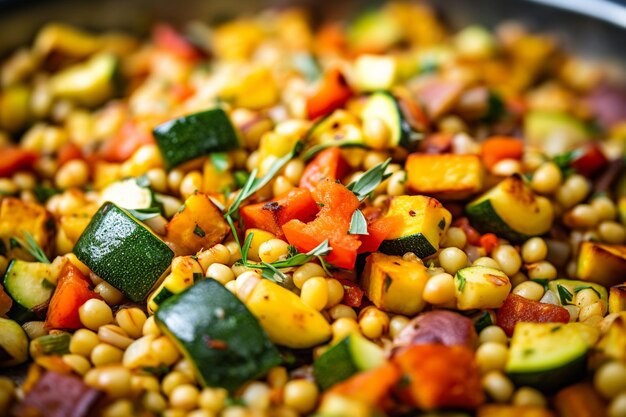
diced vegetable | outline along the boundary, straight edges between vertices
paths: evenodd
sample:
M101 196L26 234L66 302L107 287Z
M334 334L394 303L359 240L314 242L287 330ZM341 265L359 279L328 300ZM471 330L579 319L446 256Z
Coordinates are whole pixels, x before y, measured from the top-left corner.
M558 306L527 299L518 295L510 293L497 313L497 325L501 327L508 336L512 336L516 325L521 322L544 323L558 322L563 323L568 323L570 319L569 313L565 308Z
M148 300L148 310L152 312L156 311L163 302L173 295L181 292L187 288L193 285L196 281L204 276L202 268L196 259L191 256L180 256L175 258L172 262L171 272L151 295Z
M308 117L312 120L330 113L335 110L343 106L353 94L353 93L341 71L337 68L326 71L315 92L311 95L307 97L306 106Z
M327 392L326 396L338 395L359 401L370 406L380 406L389 395L391 390L398 382L402 375L396 364L388 362L379 367L357 373L346 380L336 384Z
M51 89L53 94L58 97L72 100L87 106L96 106L108 99L115 93L116 86L116 82L115 78L118 65L118 59L112 54L106 53L102 53L93 56L85 62L74 65L54 74L50 80Z
M429 274L422 263L403 260L401 256L392 256L379 253L374 253L368 256L366 266L362 276L361 286L372 303L382 310L395 314L414 315L424 308L426 304L423 298L424 287L429 278Z
M148 185L143 183L142 179L128 178L109 185L101 191L100 200L103 203L109 201L125 209L145 209L157 206L153 192Z
M393 339L394 348L422 344L440 344L448 346L460 345L473 349L476 343L477 337L473 322L471 319L454 312L445 310L435 310L420 314L407 324L401 332Z
M424 105L429 118L435 120L452 110L459 100L464 90L464 86L462 82L454 80L448 80L437 77L419 87L417 94L420 100Z
M535 195L528 185L526 185L521 177L514 175L500 182L493 188L466 206L466 212L473 226L482 232L490 232L514 242L522 242L533 236L541 235L549 231L552 225L554 215L552 204L547 198Z
M388 254L401 256L408 252L414 252L419 258L424 258L433 254L438 250L441 237L445 234L451 222L451 214L440 202L433 198L422 196L400 196L392 198L386 218L397 218L402 219L400 223L395 224L395 228L390 231L385 239L380 245L379 251Z
M586 382L574 384L560 390L554 397L554 404L556 409L562 416L569 417L581 417L602 416L606 416L606 406L604 401L600 395L595 391L590 383Z
M415 143L421 139L422 135L414 131L411 125L406 121L398 100L390 92L378 92L369 96L361 111L360 116L363 121L373 118L377 118L383 121L390 133L390 137L387 146L391 148L398 146L403 146L410 149L414 147Z
M608 294L606 288L601 285L585 281L562 279L557 279L548 281L548 289L552 291L559 296L560 305L575 304L577 294L584 289L591 289L597 294L599 299L603 304L603 311L606 311L608 304Z
M275 105L280 97L280 92L269 68L263 67L253 67L250 71L232 85L228 85L221 91L220 96L225 101L232 102L235 107L240 107L260 110Z
M609 162L598 144L592 143L582 147L555 157L555 162L563 169L571 168L582 175L587 177L591 177L602 169L606 167Z
M309 348L320 344L328 340L331 336L331 328L325 318L316 310L304 304L296 294L268 280L259 280L247 295L238 294L252 314L256 317L271 339L276 344L296 349Z
M198 49L171 26L166 24L159 24L154 29L152 35L154 40L155 46L173 54L182 59L191 61L196 60L202 57L202 55Z
M50 256L52 252L52 241L54 237L55 222L49 212L39 204L23 201L19 199L6 197L2 199L0 207L0 237L2 241L0 245L0 253L10 258L14 258L26 260L33 260L32 254L31 256L14 238L24 239L24 232L29 233L40 248L42 248L46 255Z
M307 165L300 179L299 186L313 191L318 184L324 179L339 180L345 176L349 171L349 165L341 155L339 147L332 147L321 152L311 161Z
M394 84L397 78L398 66L395 57L391 56L369 55L365 54L359 56L355 61L354 65L355 79L355 85L358 90L363 91L377 91L390 89Z
M31 341L30 346L30 352L33 357L36 357L44 355L61 355L69 353L69 347L71 339L71 334L64 332L59 333L54 333L41 336Z
M359 334L352 334L347 336L341 341L331 347L313 362L313 370L316 381L324 391L339 382L344 380L360 371L364 371L382 366L386 360L382 348L369 341Z
M31 150L26 150L15 146L5 145L0 148L0 177L6 177L10 176L21 169L27 169L31 167L38 158L38 154Z
M94 216L74 247L74 252L78 259L86 265L97 275L122 292L132 300L138 302L144 300L151 289L169 268L174 255L171 249L145 225L133 217L125 210L110 202L104 204Z
M365 146L362 132L360 127L358 118L352 114L342 109L338 109L314 123L305 136L305 142L309 148L304 155L305 160L309 157L315 155L317 152L329 147L360 146Z
M79 309L87 300L100 297L94 292L90 288L90 281L83 275L79 269L70 262L66 262L60 272L57 286L51 298L46 319L46 327L50 329L78 329L83 327L79 315Z
M476 155L434 154L416 154L408 155L405 165L407 173L407 187L415 193L431 195L441 199L463 199L482 190L484 170L480 157Z
M2 335L0 338L0 368L12 366L20 364L24 362L28 359L28 338L25 332L19 324L12 320L0 317L0 334Z
M234 295L215 280L207 279L201 281L183 292L172 297L162 304L155 314L159 327L174 340L190 361L201 383L206 386L220 386L232 391L250 379L262 376L267 371L281 362L280 356L265 332L251 313Z
M265 230L280 238L285 237L281 227L291 219L296 219L306 223L312 221L320 208L316 203L308 189L304 188L295 188L286 195L267 202L248 205L241 208L240 213L243 223L247 229L255 228Z
M229 227L223 217L219 208L204 194L197 192L188 197L181 209L174 216L167 225L165 238L172 246L178 254L194 254L203 248L207 249L222 241L229 231Z
M12 260L7 269L4 279L4 285L6 292L10 295L14 302L12 308L9 312L10 317L21 323L26 321L34 315L28 311L38 307L45 307L52 296L61 268L61 264L57 263L53 264L48 264L36 262L28 262L17 260Z
M577 276L580 280L596 283L608 287L623 283L626 272L626 245L614 245L585 241L580 244L578 257Z
M601 357L615 359L623 361L626 360L626 317L623 312L622 314L614 319L596 346L597 350L602 353Z
M608 309L609 313L615 313L623 311L626 311L626 285L618 285L611 287L609 291L608 302Z
M517 323L511 342L510 351L506 366L506 372L517 386L530 386L547 393L554 392L563 387L579 380L584 376L586 368L586 354L589 347L585 337L581 335L579 327L568 324L546 323Z
M492 268L480 266L471 266L458 270L454 278L456 291L457 307L461 310L466 310L496 308L501 307L508 295L511 289L511 284L507 276L502 271Z
M227 114L220 107L209 110L176 118L154 128L153 134L167 168L170 169L199 157L206 156L212 152L223 152L239 148L239 140L232 124Z
M498 137L492 137L484 141L481 146L481 156L484 163L487 168L491 169L495 164L504 159L513 159L518 160L522 157L524 146L523 142L514 138L496 136Z
M400 368L407 378L407 386L401 390L402 395L412 404L424 410L430 410L444 408L475 409L485 400L480 380L480 373L471 350L463 346L447 346L436 344L416 345L399 351L392 359Z
M306 224L299 220L292 220L283 225L283 231L289 243L295 246L300 252L305 253L315 248L328 238L332 250L327 257L328 262L340 268L353 268L356 260L357 250L360 244L357 235L347 234L353 213L361 203L352 192L342 185L328 179L319 183L313 193L313 198L321 207L316 219Z
M99 153L103 159L110 162L122 162L128 160L142 145L154 144L154 139L150 131L138 122L128 121L123 125L115 136L113 136L104 143ZM113 165L108 167L114 171L117 166ZM100 165L102 171L106 165ZM116 176L113 180L119 179Z
M524 118L524 136L530 145L541 149L549 155L554 155L566 152L571 150L587 141L590 137L590 133L582 121L568 113L536 110L526 114Z
M377 251L382 243L390 234L394 230L401 229L403 221L400 216L387 216L377 218L374 220L368 221L367 230L368 234L359 236L362 245L358 248L358 253L368 253Z

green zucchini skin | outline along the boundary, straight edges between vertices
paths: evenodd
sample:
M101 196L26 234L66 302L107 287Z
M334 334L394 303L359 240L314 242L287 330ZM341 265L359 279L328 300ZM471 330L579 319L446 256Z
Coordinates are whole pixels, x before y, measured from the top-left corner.
M391 240L384 240L379 247L379 251L385 254L390 255L402 256L408 252L412 252L422 259L436 253L436 249L431 244L422 233L418 233Z
M362 119L372 115L376 115L388 124L392 133L390 144L392 147L397 146L401 146L411 150L421 138L421 134L416 137L416 133L407 121L404 116L397 100L391 92L385 91L379 91L372 94L364 106L362 113Z
M184 353L195 367L201 383L206 386L221 387L232 392L248 380L261 376L271 368L281 363L280 354L256 319L239 299L218 282L212 279L207 279L199 282L184 291L169 298L160 306L155 315L158 326L175 340Z
M133 218L129 213L112 203L106 202L96 213L74 247L74 252L78 259L89 267L93 272L126 295L132 301L139 302L145 299L153 286L169 268L174 255L173 251L158 237L139 221Z
M43 264L35 262L28 262L14 259L9 263L3 282L4 287L8 295L14 300L8 316L16 321L20 324L30 320L39 320L41 315L35 310L44 310L52 296L55 286L46 279L53 273L52 269L55 268L50 264Z
M188 115L168 121L154 128L153 135L160 150L167 169L171 169L183 163L199 157L207 155L213 152L224 152L239 148L239 141L234 128L227 114L221 108L215 108L206 111Z
M523 373L517 372L506 372L511 380L517 387L526 386L532 387L544 393L549 394L553 393L584 378L586 373L587 363L586 356L583 355L559 367L544 371Z
M471 223L476 229L482 233L493 233L514 243L521 243L532 237L514 230L499 217L489 200L484 200L476 204L471 204L466 207L466 213Z

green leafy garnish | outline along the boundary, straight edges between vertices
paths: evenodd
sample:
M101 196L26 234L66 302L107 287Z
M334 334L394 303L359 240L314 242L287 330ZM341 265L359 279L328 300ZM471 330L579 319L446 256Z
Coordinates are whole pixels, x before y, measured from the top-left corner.
M34 258L38 262L50 264L51 263L43 250L38 244L34 238L30 233L26 231L22 231L22 235L24 236L24 240L16 237L11 238L10 241L15 241Z
M41 204L45 203L53 196L57 194L61 193L61 190L52 187L48 187L40 185L36 185L33 190L34 195Z
M580 285L582 286L577 286L574 288L574 292L577 294L581 291L585 289L590 289L595 292L600 300L602 297L602 296L598 290L593 287L589 285Z
M461 275L457 275L458 281L458 287L457 287L459 292L463 292L464 288L466 284L466 278Z
M205 237L206 233L205 232L200 226L196 224L196 225L194 229L193 233L201 238Z
M562 285L558 284L557 286L557 290L560 300L561 304L564 305L571 304L572 298L573 300L573 295L567 288Z
M228 166L229 166L227 154L223 152L215 152L210 154L210 158L211 162L215 168L218 172L224 172L228 170Z
M386 275L385 280L384 286L385 288L385 292L389 292L388 291L392 283L393 282L391 277L388 275Z
M367 225L367 221L364 216L362 212L358 209L356 209L353 214L351 220L350 227L348 233L351 234L364 235L368 235Z
M384 173L391 161L389 157L386 161L373 167L364 173L358 180L351 183L346 187L353 192L357 197L361 201L365 200L376 188L383 181L391 175L391 173Z

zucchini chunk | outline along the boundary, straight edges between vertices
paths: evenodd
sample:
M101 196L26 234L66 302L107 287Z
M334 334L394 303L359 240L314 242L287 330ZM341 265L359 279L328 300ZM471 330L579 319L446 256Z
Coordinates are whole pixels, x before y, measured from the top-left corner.
M16 198L7 197L2 199L0 207L0 254L10 258L34 261L32 255L22 248L14 238L23 238L23 232L29 233L43 250L46 255L50 257L52 253L52 243L54 238L55 224L54 219L50 213L41 205L20 200Z
M112 183L102 190L100 196L100 201L103 203L109 201L117 205L122 208L134 210L141 209L145 209L158 206L158 202L156 202L154 193L148 185L144 184L140 178L128 178L123 180Z
M609 313L616 313L626 311L626 283L621 285L611 287L609 291L608 306Z
M193 366L200 382L205 386L217 386L233 391L247 381L261 376L271 368L279 364L281 360L278 352L257 320L239 299L214 279L205 279L164 302L154 315L161 330L172 338Z
M493 188L466 206L466 213L473 226L483 233L491 232L514 243L520 243L533 236L539 236L549 231L552 225L554 215L552 204L547 198L535 195L530 188L524 182L520 176L515 175L505 179Z
M626 245L615 245L603 244L588 241L580 243L577 267L577 277L581 280L596 283L608 287L615 285L622 284L626 275Z
M172 262L171 272L151 295L148 300L148 310L151 312L157 311L159 305L173 295L181 292L185 289L193 285L196 281L204 276L203 270L198 261L191 256L180 256L175 258Z
M111 202L106 202L96 213L74 247L74 253L78 259L90 268L93 272L126 295L133 301L139 302L145 299L149 292L170 267L174 254L172 250L155 234L145 225L123 209Z
M304 159L308 160L324 149L335 146L340 147L347 147L351 146L362 147L366 147L358 119L350 113L344 110L339 109L328 115L323 117L312 126L306 134L305 139L308 148L305 152Z
M17 365L25 362L28 358L28 338L25 332L19 324L12 320L0 317L0 367L7 367Z
M385 355L383 349L374 343L355 333L347 336L342 340L331 347L313 362L313 371L316 381L324 391L333 385L348 378L359 371L363 371L375 368L384 364L385 360Z
M389 92L377 92L370 95L368 99L365 103L360 113L360 118L364 121L371 118L378 118L382 120L390 131L390 138L388 144L390 148L401 146L411 149L416 142L423 138L421 134L413 130L410 124L406 121L396 98Z
M551 323L518 323L515 328L510 347L509 354L505 370L516 386L529 386L540 390L545 393L551 393L565 386L570 385L583 377L586 371L586 354L589 348L588 340L584 333L586 325Z
M398 196L392 199L386 217L396 216L402 220L401 226L395 230L391 230L386 239L380 244L379 251L389 255L397 255L401 256L408 252L413 252L420 258L425 258L437 252L440 240L447 230L451 222L451 213L438 201L433 198L420 195L416 196Z
M558 297L561 305L575 304L577 295L581 290L589 288L593 290L598 296L603 305L605 312L608 305L608 294L607 289L603 286L595 283L578 280L560 279L557 279L548 281L548 289L554 292Z
M448 200L464 199L482 190L483 186L484 168L480 157L476 155L436 154L422 154L416 153L408 156L405 165L407 176L407 187L415 193L431 195L437 198Z
M239 148L239 141L234 128L227 114L220 107L180 117L166 122L153 129L153 135L160 150L167 169L171 169L186 162L209 154L213 152L224 152Z
M114 95L116 88L116 73L118 66L118 59L112 54L106 52L95 55L85 62L67 68L53 75L50 80L51 89L54 96L69 99L77 102L86 106L97 106Z
M502 271L492 268L480 266L471 266L458 270L454 277L456 292L457 304L458 310L488 309L501 307L509 293L511 289L511 284L507 276Z
M524 120L524 136L527 140L529 145L536 147L543 150L549 155L555 155L569 151L581 145L584 145L591 137L590 132L581 120L567 113L555 111L540 111L536 110L525 115Z
M367 259L361 282L362 287L372 303L382 310L393 313L411 316L424 309L426 303L423 298L424 287L429 278L426 268L422 263L403 260L401 256L392 256L379 253L372 253Z
M8 316L21 323L33 318L35 314L31 311L37 307L46 306L52 296L61 267L58 263L50 264L12 260L7 269L4 279L4 288L8 295L12 298L14 302Z

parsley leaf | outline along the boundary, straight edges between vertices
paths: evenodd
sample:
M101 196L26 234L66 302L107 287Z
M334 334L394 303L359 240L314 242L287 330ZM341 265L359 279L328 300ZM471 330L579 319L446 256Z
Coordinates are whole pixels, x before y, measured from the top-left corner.
M385 174L385 170L392 160L389 157L386 161L373 167L364 173L358 180L351 183L347 186L357 197L361 201L367 198L371 192L373 192L379 184L391 175L391 173Z
M350 227L348 233L350 234L365 235L369 235L367 228L367 222L362 212L358 209L356 209L353 214L351 220Z

